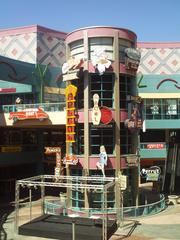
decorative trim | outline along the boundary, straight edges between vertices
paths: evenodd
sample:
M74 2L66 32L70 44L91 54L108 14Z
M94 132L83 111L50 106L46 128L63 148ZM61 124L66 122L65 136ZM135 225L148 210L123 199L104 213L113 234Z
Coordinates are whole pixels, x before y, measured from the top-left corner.
M157 99L166 98L164 99L172 98L172 99L176 98L180 98L180 93L139 93L139 96L142 98L147 99L151 99L155 98Z
M180 48L180 42L138 42L137 44L137 48Z
M31 26L26 26L22 27L12 28L8 29L0 30L0 36L4 36L15 35L28 33L37 32L42 32L48 34L46 33L51 33L51 36L58 37L65 39L65 38L67 34L68 33L58 31L41 26L37 25L29 25Z

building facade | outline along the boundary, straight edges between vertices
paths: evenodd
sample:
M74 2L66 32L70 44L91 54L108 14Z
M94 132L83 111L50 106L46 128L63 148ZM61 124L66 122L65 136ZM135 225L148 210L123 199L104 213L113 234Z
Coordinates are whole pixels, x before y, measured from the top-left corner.
M161 175L162 185L171 187L174 191L178 189L177 183L179 174L178 145L179 133L178 129L179 117L179 50L180 44L176 43L137 43L137 35L128 29L109 27L90 27L76 30L68 34L38 26L32 26L23 28L0 31L0 103L1 111L0 116L1 140L0 165L1 187L0 191L4 193L6 189L13 189L15 180L21 178L42 173L54 174L56 163L55 155L47 155L44 150L48 147L61 147L61 154L65 164L73 157L77 159L76 163L62 169L62 174L100 176L128 176L127 188L124 194L124 205L128 206L138 204L138 187L141 181L147 181L140 174L142 168L148 168L158 165L161 169ZM82 207L101 208L103 201L101 193L93 193L93 200L88 203L85 193L72 191L71 195L72 205L78 209ZM111 209L120 203L119 193L109 193L108 205ZM10 112L14 114L24 112L27 118L16 121L10 118ZM40 107L48 116L43 122L38 117ZM173 174L169 154L174 155L174 161L176 167ZM74 89L76 97L69 95L68 89ZM36 118L30 117L27 109L31 109L31 117L36 110ZM21 104L16 104L17 97L22 100Z

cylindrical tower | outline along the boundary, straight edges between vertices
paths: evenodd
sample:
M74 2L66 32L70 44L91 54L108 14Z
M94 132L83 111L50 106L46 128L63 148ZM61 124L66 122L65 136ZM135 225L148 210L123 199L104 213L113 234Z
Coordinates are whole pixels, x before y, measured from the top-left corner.
M137 152L137 139L136 141L137 132L131 129L131 132L124 124L130 116L132 104L130 105L132 97L136 95L136 72L138 64L138 54L136 51L136 34L129 30L115 27L110 27L99 26L95 27L89 27L76 30L68 34L66 38L66 42L67 60L74 59L78 59L83 62L83 67L78 73L78 79L73 78L68 80L77 87L76 107L78 114L78 120L76 126L76 139L72 147L73 154L77 155L79 160L79 164L70 168L70 175L78 175L119 176L123 172L127 175L132 175L136 166L129 167L127 163L128 156L134 156ZM102 202L101 195L94 194L95 201L86 201L86 194L78 193L72 193L73 205L79 207L101 207ZM112 194L108 200L108 206L112 208L119 203L118 197Z

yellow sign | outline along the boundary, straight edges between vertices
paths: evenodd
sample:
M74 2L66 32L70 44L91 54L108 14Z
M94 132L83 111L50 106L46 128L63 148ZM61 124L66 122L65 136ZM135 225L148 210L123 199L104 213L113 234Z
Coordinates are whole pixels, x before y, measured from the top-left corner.
M59 147L45 147L45 154L48 154L57 153L61 152L61 148Z
M20 146L6 146L8 147L4 146L6 147L1 147L1 152L21 152L22 151L22 147Z

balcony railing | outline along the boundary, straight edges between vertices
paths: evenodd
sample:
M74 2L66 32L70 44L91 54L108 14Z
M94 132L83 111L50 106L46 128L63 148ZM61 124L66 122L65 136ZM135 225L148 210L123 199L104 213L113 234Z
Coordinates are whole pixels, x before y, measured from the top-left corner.
M66 105L66 103L64 102L60 102L58 103L44 103L30 104L26 104L10 105L2 105L1 108L1 112L5 113L14 112L22 111L24 109L32 108L36 108L41 107L44 111L48 112L63 111L64 111L64 109Z

